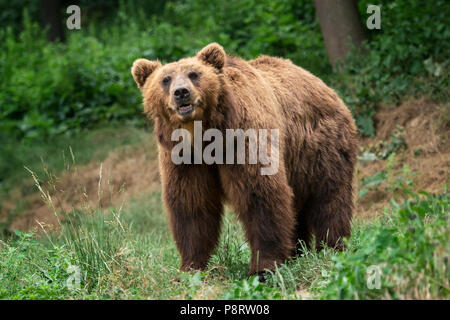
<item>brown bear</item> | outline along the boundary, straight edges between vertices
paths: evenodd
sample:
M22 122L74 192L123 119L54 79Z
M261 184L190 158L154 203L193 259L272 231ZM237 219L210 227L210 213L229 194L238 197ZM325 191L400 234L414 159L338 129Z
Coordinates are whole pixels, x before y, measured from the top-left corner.
M158 140L160 168L163 188L163 200L167 210L172 233L181 256L181 270L204 269L219 239L224 202L229 203L243 224L252 254L249 274L263 273L265 269L271 270L301 249L301 241L309 248L314 234L316 249L324 245L342 250L342 238L349 236L353 205L352 180L357 150L357 130L350 112L338 95L315 76L286 59L264 56L248 61L227 54L219 44L211 43L192 57L163 65L158 61L139 59L132 65L132 74L142 93L145 113L154 121L154 131ZM190 163L175 164L171 157L176 141L172 141L172 134L176 129L185 128L193 135L193 121L201 121L203 131L213 127L223 133L229 129L278 129L278 171L274 174L260 174L262 164Z

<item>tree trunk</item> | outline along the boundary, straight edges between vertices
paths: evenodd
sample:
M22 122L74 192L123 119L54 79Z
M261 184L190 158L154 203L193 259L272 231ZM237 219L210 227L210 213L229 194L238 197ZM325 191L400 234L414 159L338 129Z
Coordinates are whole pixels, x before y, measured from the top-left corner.
M338 61L343 61L353 46L360 47L361 43L366 38L358 9L356 0L314 0L315 7L325 44L331 64L336 70L336 65Z
M41 0L41 8L43 23L45 27L48 27L47 37L49 41L64 41L65 37L62 20L61 11L61 4L59 0Z

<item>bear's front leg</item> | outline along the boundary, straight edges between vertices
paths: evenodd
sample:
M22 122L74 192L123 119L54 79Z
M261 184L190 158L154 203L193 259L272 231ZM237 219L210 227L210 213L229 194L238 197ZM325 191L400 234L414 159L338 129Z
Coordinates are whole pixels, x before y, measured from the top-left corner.
M181 271L189 271L191 268L201 270L206 267L210 256L218 242L223 211L222 198L222 190L220 186L217 170L214 166L187 164L176 165L171 162L170 155L160 153L161 168L162 174L163 196L164 203L168 212L171 230L178 250L181 256Z

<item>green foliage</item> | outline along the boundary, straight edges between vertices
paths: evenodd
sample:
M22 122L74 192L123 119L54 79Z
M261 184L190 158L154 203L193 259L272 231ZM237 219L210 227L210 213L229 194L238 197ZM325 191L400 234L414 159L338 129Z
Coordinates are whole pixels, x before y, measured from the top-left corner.
M195 299L195 294L200 290L202 285L204 285L204 281L207 275L207 273L206 273L198 271L197 272L189 273L184 273L180 274L180 279L181 283L185 286L184 291L185 289L185 293L184 298L187 299L192 300L190 299Z
M201 44L203 45L211 41L221 42L229 52L251 59L263 54L289 58L315 73L323 74L330 71L318 23L316 19L312 1L298 1L290 0L281 2L268 0L263 1L249 0L244 1L236 0L226 1L188 0L183 2L168 2L165 18L163 19L184 30L181 35L188 33L193 35L195 39L202 39ZM192 39L178 36L178 40L185 46L192 46ZM186 12L189 12L189 19L180 19ZM195 46L194 51L199 49Z
M276 290L260 282L258 276L252 276L249 280L245 279L241 281L236 281L233 285L233 289L228 292L224 294L224 299L234 299L257 300L276 299L280 299L281 297L280 293Z
M18 10L5 5L0 20L10 27L0 30L0 71L2 75L0 86L0 131L30 139L88 128L106 122L123 121L142 122L140 95L130 75L129 68L134 58L143 57L171 61L193 54L210 41L220 42L231 53L250 59L262 54L286 57L324 79L339 92L352 111L361 132L370 136L374 134L372 116L377 105L383 102L398 103L410 95L428 95L444 100L448 99L448 59L450 30L446 27L446 14L449 4L444 0L432 2L419 0L410 1L404 0L382 2L382 30L366 30L370 41L365 45L364 54L353 53L345 63L346 71L341 74L331 72L322 38L312 2L308 0L296 1L251 0L239 1L200 0L143 2L131 1L107 2L98 0L80 3L84 11L82 30L68 32L67 43L47 43L43 30L34 21L38 19L37 9L34 5L27 8L21 22L23 27L19 27ZM370 0L359 2L363 22L367 18L366 7Z
M287 16L280 21L285 47L273 44L279 38L271 34L272 40L266 45L270 48L282 48L290 52L298 51L302 39L295 36L297 31L294 23L298 26L300 22L290 11L294 1L273 11L262 4L247 2L245 6L248 17L244 25L238 25L243 20L238 17L234 23L226 23L226 12L238 10L239 2L203 2L170 3L163 19L136 17L130 15L132 4L122 5L110 27L99 29L91 22L87 31L71 32L66 44L47 42L38 24L31 22L26 11L23 21L23 30L18 37L10 27L0 33L1 58L0 67L3 76L0 85L0 131L19 135L30 139L93 126L103 122L130 120L142 122L140 95L129 73L129 69L133 60L142 56L170 61L192 54L209 41L220 41L232 52L246 42L249 48L243 48L238 52L248 57L264 52L258 44L270 40L266 37L273 32L261 29L253 41L247 41L256 22L264 17L273 20L283 12ZM195 28L179 23L179 13L186 10L191 12L186 23L194 23ZM207 3L211 9L207 14L215 13L206 19L211 25L207 33L203 27L205 12L202 7ZM234 41L226 34L241 30ZM285 53L269 50L265 53L283 55ZM316 46L320 46L319 37L315 37ZM147 24L143 27L136 25L140 21ZM96 3L100 7L106 4ZM313 11L310 5L309 14ZM305 39L312 38L305 35Z
M112 49L95 38L75 33L66 44L54 43L47 43L38 25L25 19L24 30L16 40L10 28L0 32L0 44L0 70L2 77L0 84L0 131L12 134L19 134L27 139L62 133L68 130L77 130L95 125L128 119L142 123L140 106L140 98L129 72L129 63L138 55L127 48L116 46Z
M34 240L34 233L23 233L15 230L15 240L10 244L0 243L0 299L61 299L62 296L69 296L71 294L67 288L65 281L69 276L66 271L72 260L68 252L62 247L56 246L52 248L46 248L41 242Z
M330 79L331 85L337 89L353 112L358 126L362 133L369 136L374 136L374 130L372 117L377 106L381 103L389 103L398 104L410 97L428 96L437 99L448 101L449 75L449 67L448 52L450 52L450 33L447 14L450 8L448 1L399 0L395 1L381 1L381 30L365 30L370 40L364 45L363 54L356 51L351 54L345 63L346 69L344 73ZM358 2L363 22L368 16L366 9L368 4L373 4L368 0L363 0Z
M386 172L382 171L370 176L362 179L359 192L358 193L358 199L359 199L366 195L369 191L370 190L376 190L378 186L386 182Z
M3 27L7 26L11 28L17 34L21 28L23 24L23 13L24 7L34 20L40 19L40 10L38 1L18 0L13 1L5 0L0 0L0 23Z
M448 262L448 255L450 251L450 233L448 226L450 194L434 195L423 192L417 194L410 192L410 197L398 204L392 201L392 212L386 211L383 221L375 222L358 235L352 235L353 240L356 236L360 242L356 245L349 245L353 248L332 258L334 266L328 278L328 285L322 290L322 298L329 299L423 299L433 297L447 298L450 293L449 283L450 273ZM380 270L378 287L375 278L371 279L372 272L370 267Z
M263 53L290 57L297 61L301 58L293 53L302 52L302 59L308 61L311 67L317 66L317 55L318 51L325 63L325 55L319 34L309 30L317 30L317 24L313 18L312 4L307 5L305 13L294 0L279 6L272 2L263 3L257 2L188 1L168 3L164 16L140 16L135 13L141 10L132 10L139 4L133 3L121 4L114 18L106 28L95 19L85 23L81 31L70 32L65 43L48 43L40 26L29 18L28 10L24 14L22 31L17 35L11 26L0 32L0 69L2 76L0 87L0 131L29 139L92 127L104 123L127 120L140 124L143 120L140 94L130 74L130 66L133 60L139 57L169 61L193 54L210 41L219 41L232 53L237 53L249 58ZM228 14L240 11L246 15L246 19L241 19L242 15L230 20ZM265 26L257 23L263 19L277 23ZM179 16L185 16L184 12L189 12L189 19L179 19ZM299 15L307 18L303 25L299 19ZM97 6L106 6L96 1ZM90 12L92 8L88 6L86 10ZM205 20L209 28L204 28ZM303 35L298 37L299 29Z

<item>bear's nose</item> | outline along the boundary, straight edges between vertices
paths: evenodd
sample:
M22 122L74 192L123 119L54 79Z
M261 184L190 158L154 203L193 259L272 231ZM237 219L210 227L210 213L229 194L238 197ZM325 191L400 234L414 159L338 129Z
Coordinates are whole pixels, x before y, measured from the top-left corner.
M188 88L184 87L179 87L175 89L174 93L174 97L177 101L181 101L188 98L190 95L190 91Z

